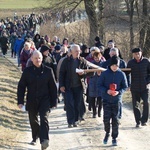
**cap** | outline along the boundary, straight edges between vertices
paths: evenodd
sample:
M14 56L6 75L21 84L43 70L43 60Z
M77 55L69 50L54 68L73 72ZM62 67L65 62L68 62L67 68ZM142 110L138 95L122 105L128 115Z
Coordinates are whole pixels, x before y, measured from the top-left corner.
M42 53L48 50L50 50L50 48L46 45L42 45L44 46L41 46L40 52Z
M110 64L110 66L115 65L117 65L119 68L120 62L120 58L116 56L112 56L114 57L111 57Z
M142 51L141 48L134 48L133 50L132 48L132 53L134 53Z

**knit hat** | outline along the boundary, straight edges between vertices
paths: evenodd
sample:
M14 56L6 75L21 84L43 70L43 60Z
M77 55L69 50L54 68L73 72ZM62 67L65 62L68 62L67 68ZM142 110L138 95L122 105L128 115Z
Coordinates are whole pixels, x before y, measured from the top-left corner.
M133 50L132 48L132 53L134 53L142 51L141 48L134 48Z
M119 57L118 57L114 55L115 56L111 57L110 64L110 66L115 65L117 65L119 68L120 62L120 61Z
M95 38L95 41L100 41L100 39L97 35Z
M40 50L41 54L42 53L46 51L51 49L46 45L43 45Z
M61 48L61 46L60 45L56 45L55 48L55 50L60 50Z

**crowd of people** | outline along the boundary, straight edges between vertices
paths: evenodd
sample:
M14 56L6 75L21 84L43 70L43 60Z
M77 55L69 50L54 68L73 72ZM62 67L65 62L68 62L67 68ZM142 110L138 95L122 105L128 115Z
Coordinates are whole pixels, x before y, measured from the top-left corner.
M57 36L51 38L47 35L43 36L35 32L34 21L27 26L24 24L25 20L18 20L15 24L8 20L7 27L1 31L1 35L0 42L3 55L5 58L9 44L12 52L10 57L17 58L18 66L19 68L21 65L22 73L21 79L19 80L17 93L18 99L18 105L21 109L25 104L27 112L28 110L30 124L32 131L32 140L31 144L34 145L39 137L42 149L46 149L49 145L49 126L48 117L51 108L56 107L58 102L60 101L59 97L62 95L64 102L64 109L66 113L68 128L78 127L80 121L84 121L85 120L84 116L86 112L85 102L88 103L88 110L92 112L92 118L101 117L103 107L103 115L104 129L106 133L103 140L104 144L107 144L110 135L111 127L112 125L112 143L115 147L117 145L117 141L119 126L119 121L122 117L122 95L127 89L131 90L134 114L136 123L136 127L142 126L146 126L147 124L149 112L148 104L150 76L150 61L142 56L142 50L139 48L135 48L131 51L134 57L127 64L123 59L120 51L113 40L109 40L106 47L102 44L99 37L97 35L93 41L93 46L89 47L85 44L80 43L80 44L73 41L70 42L68 38L64 38L61 42ZM139 106L142 98L143 102L143 112L140 111ZM129 68L132 70L123 72L121 68ZM24 99L27 88L27 96L26 102ZM94 68L98 70L91 72L89 70ZM105 71L101 71L100 67L105 68ZM40 117L40 124L38 121L38 114ZM1 22L0 26L2 27L3 23ZM58 88L56 83L60 84ZM80 71L76 72L78 68Z

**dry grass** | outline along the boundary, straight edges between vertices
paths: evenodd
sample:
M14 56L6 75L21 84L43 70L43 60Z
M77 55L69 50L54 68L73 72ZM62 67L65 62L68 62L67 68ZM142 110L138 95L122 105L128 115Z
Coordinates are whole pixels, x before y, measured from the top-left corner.
M16 94L17 88L17 84L20 77L20 75L16 68L15 68L7 61L4 58L0 57L0 65L1 63L0 72L0 136L0 148L14 148L12 147L18 145L18 141L20 140L23 135L23 132L21 131L25 131L27 126L26 117L26 116L24 113L20 112L18 108L17 107Z

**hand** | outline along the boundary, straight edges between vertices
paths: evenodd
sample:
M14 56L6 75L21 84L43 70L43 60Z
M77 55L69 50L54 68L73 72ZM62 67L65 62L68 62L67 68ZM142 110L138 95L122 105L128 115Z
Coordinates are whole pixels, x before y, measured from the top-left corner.
M126 91L130 91L130 87L128 87Z
M118 91L113 91L112 96L116 96L120 93Z
M101 75L101 71L97 71L97 75L100 76Z
M108 90L107 93L110 95L112 95L113 90L112 92L112 90Z
M21 109L23 106L23 104L19 104L18 107Z
M64 87L60 87L60 91L64 93L65 93L65 87L63 86Z
M83 72L78 72L78 75L83 75L84 74L84 70Z
M150 83L148 84L147 85L147 89L150 89Z

